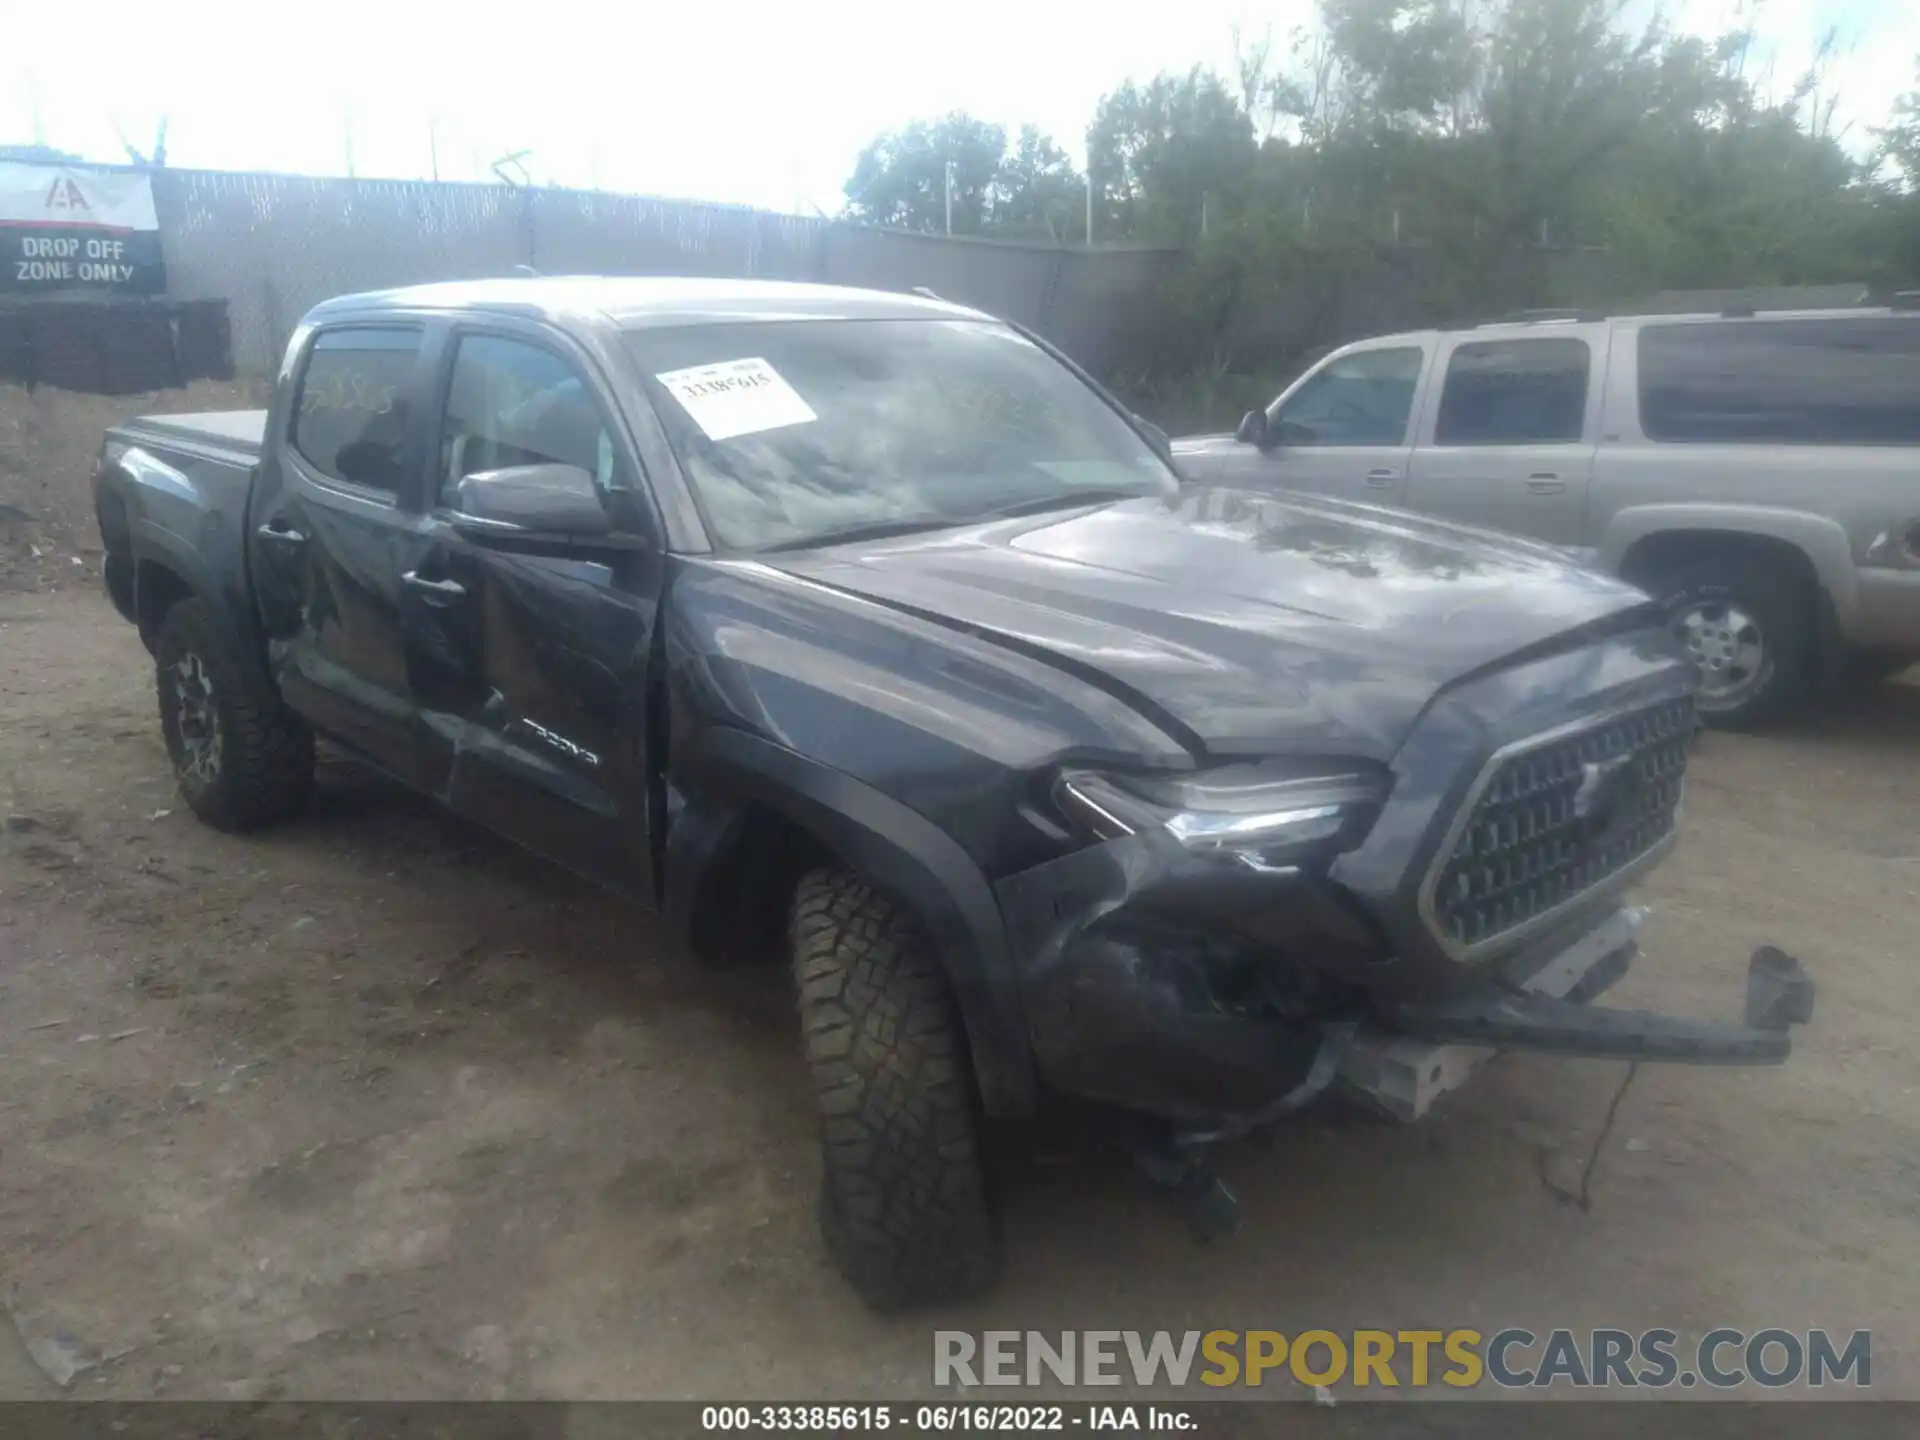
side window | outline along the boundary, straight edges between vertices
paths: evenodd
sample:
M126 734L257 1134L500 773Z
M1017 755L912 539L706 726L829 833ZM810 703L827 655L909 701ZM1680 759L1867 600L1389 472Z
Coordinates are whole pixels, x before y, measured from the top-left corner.
M1568 337L1471 342L1457 346L1449 359L1435 431L1435 444L1461 446L1577 442L1583 435L1591 360L1590 346L1583 340Z
M1402 445L1425 356L1417 346L1356 352L1333 361L1312 376L1269 415L1271 424L1295 427L1284 443L1327 446Z
M587 470L604 493L624 487L619 483L613 442L586 383L568 362L542 347L498 336L468 335L458 342L440 445L441 504L452 505L460 479L479 471L543 463L561 463Z
M1638 364L1642 428L1650 440L1685 443L1792 443L1858 445L1920 445L1920 317L1867 317L1851 318L1649 325L1640 332Z
M421 331L398 328L348 328L321 332L316 338L303 370L289 438L294 449L324 475L398 497L404 486L403 458L408 422L408 394L422 342Z

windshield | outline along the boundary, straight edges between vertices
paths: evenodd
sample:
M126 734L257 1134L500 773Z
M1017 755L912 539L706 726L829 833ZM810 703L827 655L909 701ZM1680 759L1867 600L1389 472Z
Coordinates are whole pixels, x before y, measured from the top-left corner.
M738 550L797 545L872 528L934 526L977 520L1001 511L1173 491L1176 477L1124 419L1066 367L1006 325L965 320L822 320L634 331L626 337L650 397L720 545Z

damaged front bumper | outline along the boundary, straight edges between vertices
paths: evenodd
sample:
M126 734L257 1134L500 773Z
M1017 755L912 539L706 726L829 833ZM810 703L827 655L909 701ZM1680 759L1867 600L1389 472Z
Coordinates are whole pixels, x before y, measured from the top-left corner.
M1790 1051L1789 1026L1810 1019L1814 987L1798 963L1772 949L1756 953L1750 968L1745 1023L1719 1024L1592 1003L1623 976L1635 957L1646 911L1619 907L1574 926L1520 959L1468 971L1444 994L1401 1000L1394 989L1395 958L1338 887L1313 877L1257 875L1190 859L1154 837L1134 836L1077 853L1002 883L1000 898L1023 969L1022 987L1036 1064L1056 1090L1171 1121L1190 1136L1216 1136L1260 1128L1340 1082L1401 1119L1417 1119L1497 1049L1529 1049L1558 1055L1699 1064L1779 1064Z
M1798 961L1768 946L1750 957L1743 1024L1703 1022L1649 1011L1615 1009L1591 1003L1625 975L1636 954L1646 909L1622 907L1535 972L1517 989L1489 986L1430 1005L1397 1007L1378 1024L1364 1027L1345 1050L1340 1075L1343 1083L1402 1120L1419 1120L1440 1096L1464 1083L1481 1062L1500 1049L1528 1049L1561 1056L1709 1065L1781 1064L1791 1052L1790 1026L1812 1019L1814 984Z

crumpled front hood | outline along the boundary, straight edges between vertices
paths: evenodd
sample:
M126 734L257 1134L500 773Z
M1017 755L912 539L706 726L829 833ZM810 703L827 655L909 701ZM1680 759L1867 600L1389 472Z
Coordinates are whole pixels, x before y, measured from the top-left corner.
M1214 754L1309 753L1390 757L1431 699L1448 684L1582 627L1625 617L1649 602L1629 586L1576 568L1561 551L1376 508L1221 487L1188 487L1175 497L1122 502L1081 511L763 557L786 572L994 637L1114 688L1188 742Z

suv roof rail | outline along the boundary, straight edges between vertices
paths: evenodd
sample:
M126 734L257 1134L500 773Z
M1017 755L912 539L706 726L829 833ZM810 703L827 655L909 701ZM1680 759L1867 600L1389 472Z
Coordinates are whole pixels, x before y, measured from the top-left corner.
M1572 308L1537 308L1517 310L1497 319L1478 322L1476 327L1490 325L1520 323L1565 322L1591 323L1608 319L1607 314L1597 310Z

